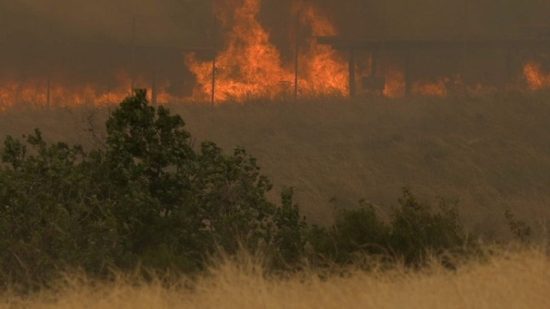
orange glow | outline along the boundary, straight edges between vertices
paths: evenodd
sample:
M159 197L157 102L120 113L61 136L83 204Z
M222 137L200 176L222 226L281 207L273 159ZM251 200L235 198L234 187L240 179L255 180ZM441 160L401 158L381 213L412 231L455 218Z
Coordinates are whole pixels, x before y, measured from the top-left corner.
M17 82L11 81L5 82L0 82L0 111L19 105L38 107L58 106L77 106L88 105L97 107L118 104L130 94L130 80L123 74L117 74L118 86L109 89L92 83L85 83L81 85L69 86L63 83L50 82L48 86L48 81L35 81ZM157 103L166 103L174 100L175 98L163 90L157 90ZM150 98L153 89L147 88ZM141 82L135 84L146 84Z
M433 82L417 82L413 84L412 90L413 94L418 95L425 96L440 97L444 97L448 95L447 85L449 82L449 78L443 78Z
M399 98L405 96L406 92L406 85L405 76L402 70L394 67L386 70L385 75L385 83L383 91L383 96L390 98Z
M57 84L52 84L48 87L47 82L40 82L32 81L22 83L10 82L2 83L0 87L0 109L4 109L12 107L16 104L23 104L37 107L50 105L55 106L69 106L88 105L101 106L113 104L121 101L129 94L129 90L121 90L121 89L101 91L97 86L89 84L71 87L67 87Z
M288 95L294 84L295 74L293 65L282 63L280 51L271 43L269 34L258 20L258 16L261 4L261 0L240 0L240 5L232 9L234 15L231 23L226 16L227 12L218 12L217 16L228 29L226 37L226 44L223 50L216 55L216 66L215 99L217 103L230 100L241 101L256 98L275 98ZM299 62L299 89L301 95L328 95L332 94L343 95L347 94L347 66L345 60L338 55L331 47L318 45L313 37L307 41L307 47L300 49ZM186 57L187 65L196 77L197 85L194 91L194 98L204 100L210 97L212 90L212 63L200 61L192 54ZM295 9L301 13L301 26L308 26L313 36L328 35L336 35L336 30L330 22L313 7L300 3Z
M524 76L528 84L528 87L532 90L539 90L550 87L550 73L545 73L542 69L540 64L531 61L525 65L523 70Z

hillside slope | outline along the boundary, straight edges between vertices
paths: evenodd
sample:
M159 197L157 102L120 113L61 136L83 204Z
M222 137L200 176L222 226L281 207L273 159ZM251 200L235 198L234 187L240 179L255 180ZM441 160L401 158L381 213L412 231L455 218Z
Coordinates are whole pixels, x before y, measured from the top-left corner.
M502 215L504 207L509 207L521 218L529 219L537 225L550 216L550 95L542 93L529 95L511 94L472 98L468 97L440 99L416 98L399 100L363 99L352 101L328 99L305 102L259 102L244 104L230 104L214 107L203 105L172 105L170 109L182 115L196 140L212 140L227 148L243 146L259 160L265 174L272 178L278 189L282 186L296 187L296 197L305 215L312 221L323 223L330 219L333 207L353 207L362 198L379 205L382 210L392 206L402 187L407 186L423 198L435 201L439 197L459 201L467 225L476 231L494 236L502 233L504 220ZM87 108L74 109L34 110L13 110L0 114L0 135L10 134L19 135L38 127L51 139L94 146L101 137L106 111ZM94 129L95 137L88 131Z

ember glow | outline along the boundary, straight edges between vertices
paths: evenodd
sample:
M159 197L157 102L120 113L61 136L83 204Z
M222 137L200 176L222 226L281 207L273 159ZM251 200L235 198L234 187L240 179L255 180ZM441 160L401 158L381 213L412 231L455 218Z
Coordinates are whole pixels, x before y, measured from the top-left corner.
M404 72L400 69L395 67L391 67L386 70L385 75L385 82L383 92L383 96L390 98L399 98L405 96L406 92L406 84Z
M525 79L528 83L528 87L532 90L540 90L546 88L550 88L550 72L544 72L541 67L540 63L533 62L531 61L525 65L523 71Z
M261 5L261 0L242 0L239 6L234 9L234 17L229 23L226 17L227 12L217 12L217 17L227 29L226 44L223 50L216 55L215 102L221 102L229 100L242 101L255 98L276 98L291 94L295 83L295 71L293 63L283 63L280 51L271 42L269 32L259 23L258 16ZM346 95L348 86L347 67L345 59L329 46L317 45L314 36L335 35L337 31L330 21L325 17L314 7L301 3L293 9L300 14L300 22L301 26L310 30L312 35L306 46L300 48L298 74L299 94L307 96L338 95ZM191 71L195 74L197 83L193 96L198 99L208 99L212 92L212 61L204 62L199 60L193 55L188 55L186 62Z
M432 82L415 82L412 89L413 94L422 96L443 97L447 96L448 92L448 86L450 82L450 78L442 78Z

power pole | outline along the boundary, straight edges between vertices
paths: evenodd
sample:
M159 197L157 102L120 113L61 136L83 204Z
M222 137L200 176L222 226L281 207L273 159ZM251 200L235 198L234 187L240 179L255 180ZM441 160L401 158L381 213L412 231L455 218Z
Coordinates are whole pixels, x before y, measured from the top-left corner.
M300 41L300 21L301 13L299 10L296 14L295 27L295 44L294 71L295 75L294 86L294 99L296 100L298 99L299 91L299 63Z
M136 19L135 14L132 18L131 31L131 39L130 70L130 94L133 94L135 87L135 53L136 53L135 49L136 41L135 43L136 37Z
M47 81L46 98L47 108L50 108L51 106L51 80L50 76L48 76Z
M217 39L216 26L217 26L215 14L216 7L215 6L215 0L212 3L212 13L213 11L211 22L210 20L211 25L210 40L211 38L213 48L212 51L212 69L211 92L211 105L215 107L216 101L216 86L217 64L217 52L215 47L217 44L215 43Z
M352 98L356 96L356 66L355 51L352 46L349 51L349 96Z
M212 72L211 91L211 103L213 107L215 104L215 97L216 79L216 58L217 58L215 53L214 52L212 63Z
M158 103L158 99L157 101L158 96L158 92L157 77L157 73L156 69L154 69L153 76L151 92L151 101L153 105L157 105Z

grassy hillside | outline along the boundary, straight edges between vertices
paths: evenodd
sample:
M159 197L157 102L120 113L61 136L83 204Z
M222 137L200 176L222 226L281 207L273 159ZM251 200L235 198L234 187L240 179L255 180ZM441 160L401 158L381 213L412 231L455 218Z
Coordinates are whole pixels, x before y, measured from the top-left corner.
M209 139L224 147L243 146L259 160L265 174L272 178L277 186L295 186L296 197L305 215L314 222L328 222L332 216L333 207L353 207L362 198L379 205L382 210L393 206L402 186L407 186L424 199L436 200L439 196L459 201L467 227L490 236L503 235L505 222L502 214L505 207L509 207L521 218L529 219L534 225L544 224L544 218L550 218L550 124L550 94L541 93L528 95L512 94L471 98L467 97L440 99L418 98L399 100L359 99L353 102L328 99L305 102L258 102L246 104L230 104L214 107L203 105L174 105L169 108L183 116L191 133L199 140ZM100 143L106 111L89 108L74 109L34 110L13 110L0 114L0 135L10 134L19 135L40 127L47 138L82 144L92 148ZM88 131L93 127L94 135Z

